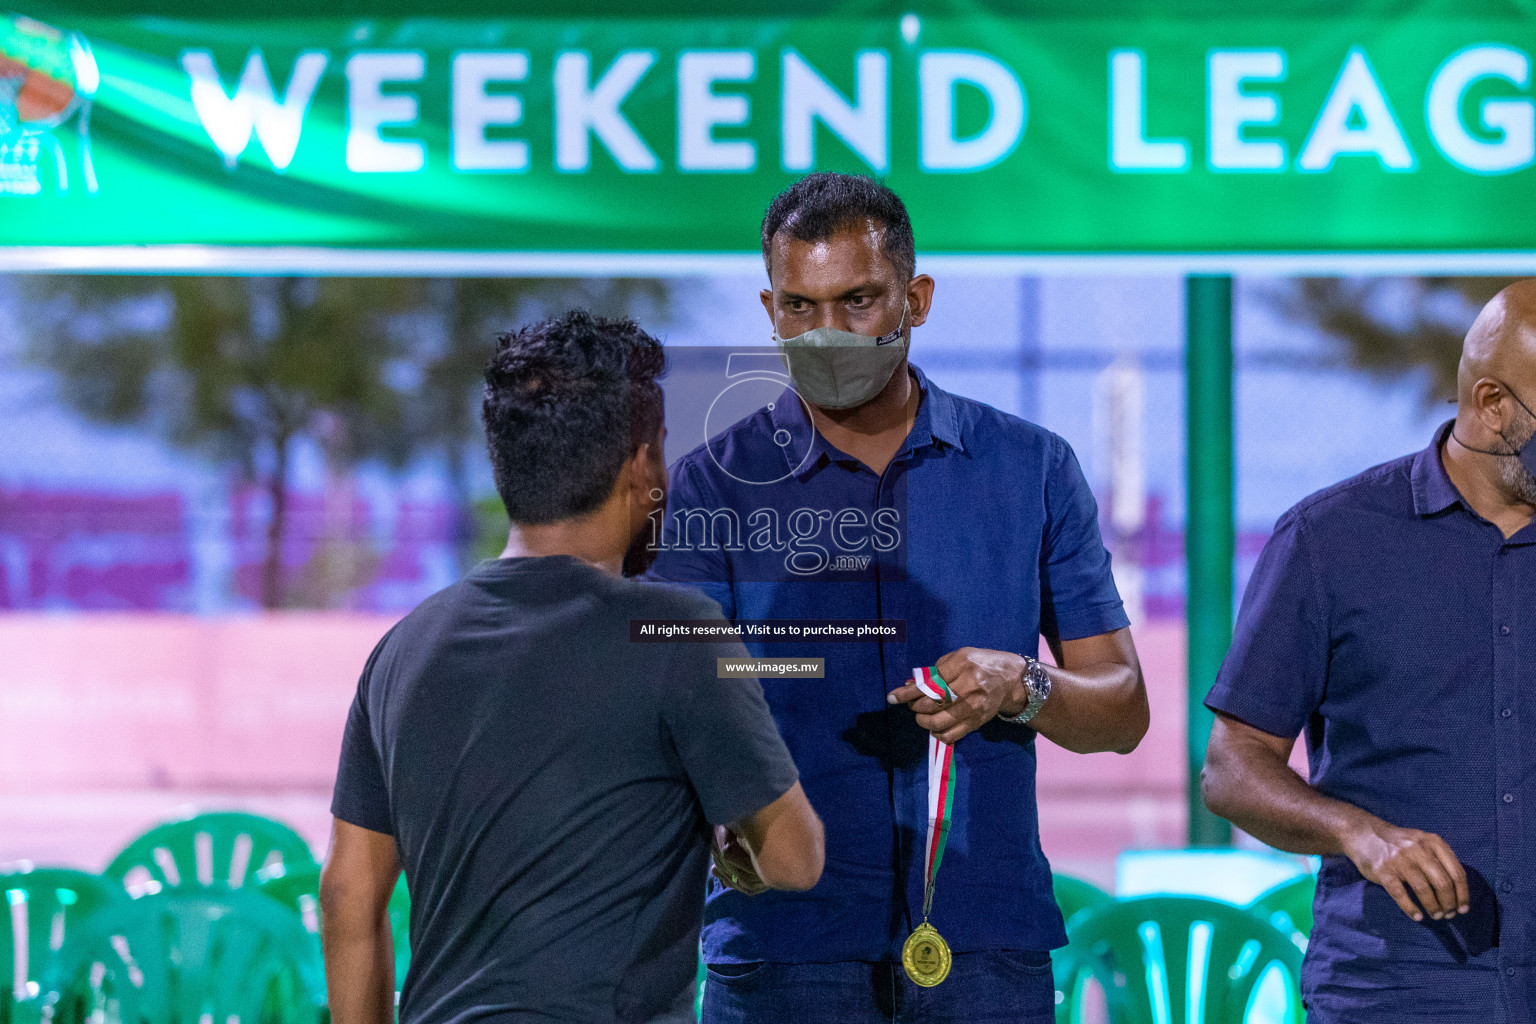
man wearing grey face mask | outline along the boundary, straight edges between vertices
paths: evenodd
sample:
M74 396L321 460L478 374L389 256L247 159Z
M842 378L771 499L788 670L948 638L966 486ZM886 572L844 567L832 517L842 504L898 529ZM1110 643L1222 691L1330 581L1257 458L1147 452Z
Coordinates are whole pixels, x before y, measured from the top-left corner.
M936 284L916 270L912 227L900 198L871 178L817 173L778 195L764 217L761 239L770 284L760 295L793 387L672 465L667 538L652 575L699 587L734 620L882 620L903 623L904 634L862 643L746 643L754 657L822 658L824 678L765 678L766 698L828 832L823 880L808 893L756 895L746 854L732 835L721 832L704 933L706 1024L760 1021L1045 1024L1055 1019L1050 954L1066 937L1037 831L1035 735L1076 751L1130 751L1146 732L1148 711L1139 665L1097 526L1096 504L1068 444L1047 430L940 388L907 359L913 331L927 321ZM938 701L920 693L915 677L943 682ZM700 512L711 525L707 538L687 529ZM1034 660L1044 636L1057 665Z

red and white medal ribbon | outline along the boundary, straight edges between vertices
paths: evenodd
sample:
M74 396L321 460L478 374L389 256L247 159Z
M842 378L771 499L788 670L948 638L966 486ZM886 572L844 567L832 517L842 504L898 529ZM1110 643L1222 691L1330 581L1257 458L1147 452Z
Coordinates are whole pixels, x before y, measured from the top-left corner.
M931 909L935 880L946 844L951 821L954 783L953 747L930 734L928 749L928 829L925 847L925 887L923 916L926 921ZM913 668L915 686L926 696L941 703L950 699L951 691L934 666Z

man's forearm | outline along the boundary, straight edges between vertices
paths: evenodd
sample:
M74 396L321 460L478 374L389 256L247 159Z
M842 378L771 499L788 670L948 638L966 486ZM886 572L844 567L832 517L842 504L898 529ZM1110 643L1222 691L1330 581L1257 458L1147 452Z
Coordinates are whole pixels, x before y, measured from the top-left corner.
M1030 726L1057 745L1078 753L1112 752L1127 753L1138 745L1148 726L1149 708L1140 675L1134 667L1121 664L1108 664L1074 671L1061 668L1048 668L1052 678L1051 694ZM1016 708L1005 705L1002 714L1018 713Z
M392 934L386 917L370 926L355 926L351 928L326 928L323 935L329 1007L333 1024L393 1024L395 1007L394 955Z
M1147 732L1149 714L1145 689L1134 646L1128 629L1051 645L1059 668L1050 669L1051 693L1029 725L1063 747L1082 753L1102 751L1130 752ZM999 715L1015 717L1026 709L1031 694L1024 679L1027 669L1026 657L1014 652L966 646L941 657L936 666L952 697L941 704L938 697L919 688L915 679L887 694L887 703L911 703L919 725L943 742L952 744Z
M1470 898L1466 873L1454 850L1438 835L1392 824L1360 808L1318 793L1288 766L1292 740L1266 732L1218 713L1211 735L1202 780L1202 793L1208 808L1271 846L1295 853L1347 856L1366 881L1383 886L1404 914L1418 922L1427 914L1438 920L1469 912Z
M1202 795L1209 809L1261 841L1277 849L1304 855L1335 855L1344 853L1344 837L1361 826L1368 813L1350 804L1322 795L1282 760L1252 756L1246 757L1222 744L1212 744L1201 777Z
M1031 724L1042 736L1075 753L1113 752L1128 753L1137 746L1149 727L1149 705L1139 661L1129 628L1123 628L1104 634L1075 640L1051 641L1050 646L1058 667L1047 667L1052 679L1051 694ZM1013 713L1013 708L1005 708L1004 713Z

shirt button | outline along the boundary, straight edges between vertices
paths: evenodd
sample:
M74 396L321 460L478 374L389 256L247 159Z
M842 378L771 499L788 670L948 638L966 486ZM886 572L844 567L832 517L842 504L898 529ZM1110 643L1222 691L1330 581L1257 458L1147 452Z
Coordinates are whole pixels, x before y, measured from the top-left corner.
M1507 636L1511 634L1511 627L1507 626L1501 626L1500 631L1501 635Z
M1505 793L1502 798L1506 804L1512 803L1514 799L1513 795L1510 793Z
M1511 892L1513 888L1513 883L1507 880L1501 883L1501 890L1506 893Z
M1516 973L1516 969L1513 967L1506 967L1505 972L1507 976L1513 977Z
M1501 711L1501 717L1506 718L1510 718L1512 715L1512 709L1506 708Z

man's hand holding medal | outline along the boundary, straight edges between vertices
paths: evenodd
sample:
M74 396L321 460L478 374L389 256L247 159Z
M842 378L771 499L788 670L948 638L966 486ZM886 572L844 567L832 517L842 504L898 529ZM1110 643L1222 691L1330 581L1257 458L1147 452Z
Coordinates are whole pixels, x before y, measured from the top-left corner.
M915 680L887 694L887 704L909 704L915 714L917 723L940 742L952 745L996 716L1015 714L1024 708L1029 698L1020 685L1027 665L1023 656L1010 652L964 647L941 657L934 669L947 685L949 699L941 700L925 693Z

